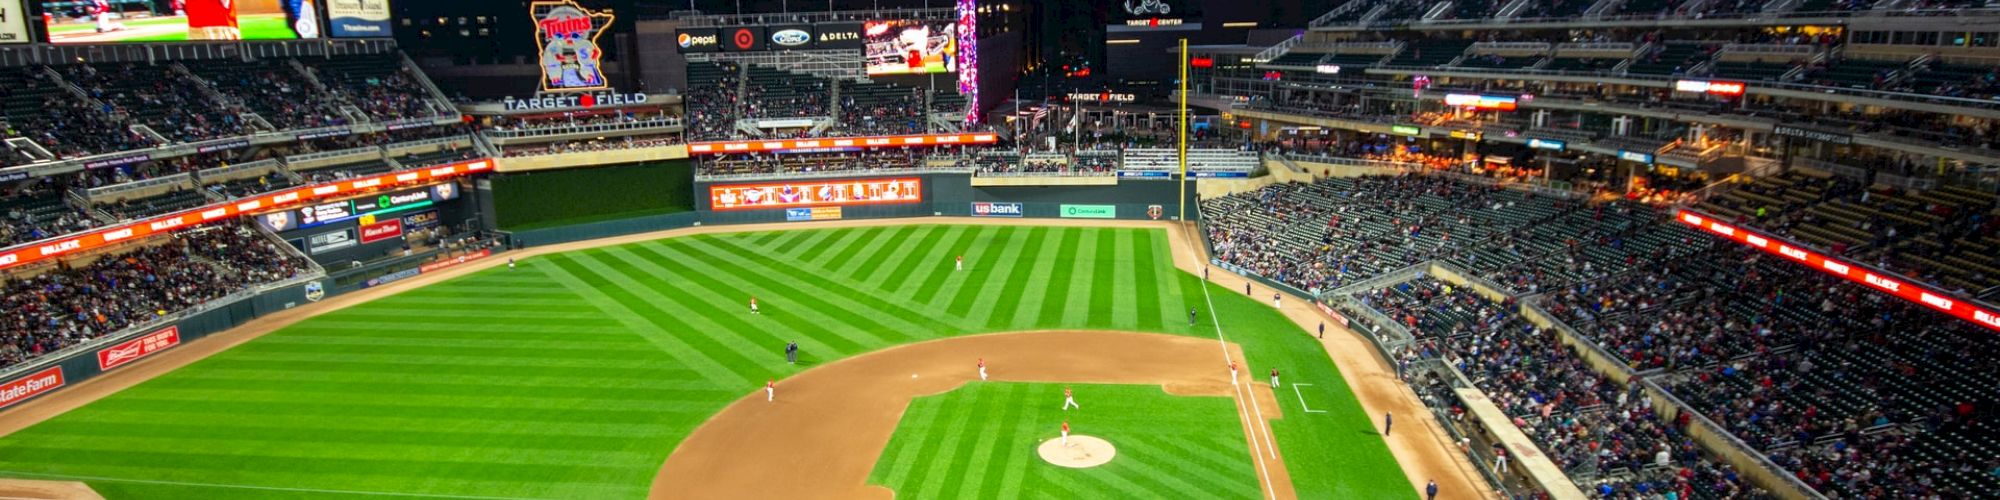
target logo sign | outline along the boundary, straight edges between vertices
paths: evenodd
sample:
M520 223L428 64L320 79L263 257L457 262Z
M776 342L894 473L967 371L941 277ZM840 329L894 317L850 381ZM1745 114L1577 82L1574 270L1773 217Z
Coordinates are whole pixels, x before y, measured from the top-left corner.
M735 30L732 36L732 42L736 49L746 51L755 47L758 41L757 35L749 29L745 28L740 28Z

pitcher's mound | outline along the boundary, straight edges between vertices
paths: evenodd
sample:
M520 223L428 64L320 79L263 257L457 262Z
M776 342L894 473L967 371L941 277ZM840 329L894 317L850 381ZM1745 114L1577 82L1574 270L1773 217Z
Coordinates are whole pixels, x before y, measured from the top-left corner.
M1116 455L1116 448L1106 440L1091 436L1073 435L1068 438L1068 446L1064 446L1061 439L1048 439L1040 445L1038 451L1041 458L1055 465L1072 468L1088 468L1098 466L1108 462Z

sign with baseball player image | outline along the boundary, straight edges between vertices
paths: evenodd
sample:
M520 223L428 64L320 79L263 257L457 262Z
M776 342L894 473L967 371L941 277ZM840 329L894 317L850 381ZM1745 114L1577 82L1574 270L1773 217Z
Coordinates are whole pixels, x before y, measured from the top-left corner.
M950 73L958 70L957 65L958 52L955 23L935 23L919 20L902 19L866 22L862 31L865 48L865 73L870 76L904 74Z
M918 203L922 201L921 187L922 181L918 178L892 178L887 179L839 180L787 183L715 185L709 187L711 208L716 211L828 206Z
M571 0L531 2L530 8L537 27L537 42L540 49L539 62L542 72L542 90L546 92L561 92L595 90L609 88L601 67L602 51L596 40L609 28L615 17L610 13L589 10Z
M41 2L50 44L75 44L137 42L316 39L321 37L319 14L323 0L63 0Z

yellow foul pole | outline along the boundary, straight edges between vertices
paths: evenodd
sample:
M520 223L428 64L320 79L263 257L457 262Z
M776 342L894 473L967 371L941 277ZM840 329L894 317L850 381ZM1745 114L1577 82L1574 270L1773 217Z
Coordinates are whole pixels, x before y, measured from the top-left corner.
M1177 204L1179 213L1177 219L1183 222L1187 220L1185 214L1186 187L1188 178L1187 147L1186 141L1188 125L1187 120L1187 110L1189 67L1187 48L1187 39L1183 38L1179 40L1180 55L1179 68L1179 102L1177 127L1178 131L1178 144L1177 148L1180 170L1180 192Z

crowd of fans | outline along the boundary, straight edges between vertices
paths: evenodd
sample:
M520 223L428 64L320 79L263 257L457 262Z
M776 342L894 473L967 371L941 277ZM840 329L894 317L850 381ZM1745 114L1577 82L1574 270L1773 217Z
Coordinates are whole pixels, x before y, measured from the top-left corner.
M1426 277L1357 295L1359 303L1406 322L1419 337L1421 358L1445 360L1467 376L1572 478L1602 498L1648 498L1674 491L1681 498L1766 498L1770 496L1746 483L1729 467L1703 452L1686 434L1688 418L1665 419L1638 385L1622 387L1584 362L1571 347L1562 344L1552 332L1532 325L1516 313L1512 298L1496 303L1467 289Z
M297 276L308 266L245 224L225 224L198 231L179 233L155 244L145 244L122 254L98 256L87 263L69 264L37 274L8 277L0 287L0 354L0 365L10 365L151 321L255 285L271 283Z
M702 158L698 170L704 175L806 173L837 171L863 172L876 170L913 168L924 165L927 152L918 148L884 148L855 151L799 153L757 153L714 155Z
M627 136L559 141L520 145L510 145L503 148L503 155L507 157L518 157L621 150L661 147L686 143L680 134L665 134L663 135Z

